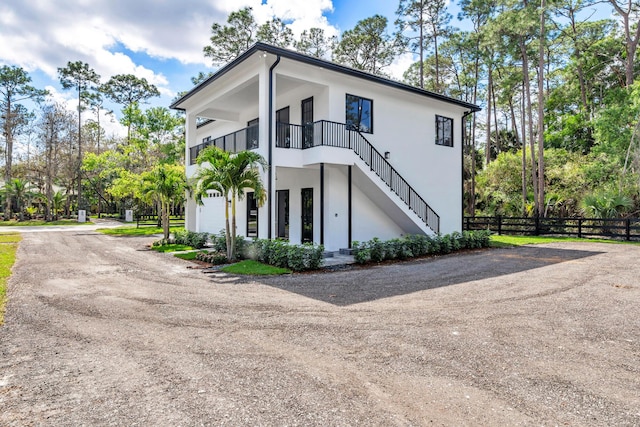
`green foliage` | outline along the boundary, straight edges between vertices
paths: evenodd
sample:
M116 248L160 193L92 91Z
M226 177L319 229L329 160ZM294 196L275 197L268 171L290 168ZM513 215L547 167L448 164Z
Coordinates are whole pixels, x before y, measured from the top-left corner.
M341 39L334 51L334 57L336 61L357 69L380 75L384 75L383 69L391 64L398 53L401 47L393 37L387 33L387 18L380 15L375 15L357 22L355 27L351 30L344 31Z
M212 24L211 30L210 45L204 47L203 51L205 57L209 57L214 65L221 65L231 61L237 57L251 46L255 42L254 35L257 31L258 27L253 16L251 7L245 7L237 11L230 13L227 19L227 25L221 25L217 23Z
M236 226L236 201L244 197L246 189L253 189L255 197L260 207L266 200L266 191L262 182L259 169L267 170L267 162L260 154L247 150L236 153L231 153L214 146L209 146L200 152L197 159L198 169L194 177L195 198L200 204L211 190L221 193L225 198L224 208L225 212L225 228L227 256L230 260L236 259L235 246L236 235L230 232ZM229 213L229 205L231 205L231 213Z
M6 299L6 284L11 274L11 270L16 258L16 252L18 247L18 243L21 239L19 234L4 235L4 234L0 236L0 327L4 322L4 315Z
M183 244L171 243L166 242L168 241L161 240L152 244L152 250L159 252L173 252L186 251L194 249L192 246Z
M185 260L189 260L190 261L195 260L198 254L203 252L190 251L189 252L185 252L179 253L174 254L175 257Z
M220 252L217 251L213 252L198 252L195 257L196 260L204 262L211 264L216 265L224 264L228 262L228 259L225 252Z
M358 264L375 263L396 259L408 259L427 255L446 254L463 249L471 249L489 247L491 233L487 230L473 231L456 232L446 235L427 236L423 235L409 235L386 241L374 238L366 242L352 241L354 259Z
M251 243L251 247L248 253L258 261L278 267L290 269L294 271L314 270L322 267L324 249L324 245L315 245L308 243L300 245L294 245L282 240L275 240L257 239Z
M616 218L625 214L633 205L633 201L627 196L616 191L610 191L608 192L600 192L586 195L582 202L583 211L587 217L598 218Z
M185 245L190 246L196 249L200 249L206 246L209 238L209 234L204 232L193 232L185 229L174 232L174 242L177 244L181 244Z

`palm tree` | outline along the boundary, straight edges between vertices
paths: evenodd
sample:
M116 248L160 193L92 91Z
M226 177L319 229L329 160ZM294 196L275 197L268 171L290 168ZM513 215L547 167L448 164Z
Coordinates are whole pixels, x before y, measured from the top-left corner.
M254 194L259 206L263 205L267 195L260 176L259 167L263 170L267 170L267 163L261 155L252 151L243 151L233 154L214 146L210 146L201 151L197 159L198 170L195 176L196 184L196 200L202 204L202 198L207 196L207 192L212 190L221 193L225 199L225 219L227 258L231 260L235 259L236 229L236 202L243 199L246 188L254 189ZM230 219L229 206L231 206L231 224Z
M23 179L15 178L10 180L8 184L5 184L4 190L7 197L13 197L16 202L17 211L19 215L19 220L22 221L24 220L24 215L23 208L24 202L28 200L32 195L31 188L31 184Z
M176 164L168 164L162 163L157 165L152 170L142 174L142 182L141 195L149 201L156 201L160 206L161 210L162 224L164 239L169 239L170 227L169 214L171 203L184 197L187 185L185 175L184 167Z
M64 207L67 197L60 189L53 194L51 201L51 210L53 214L53 219L58 220L59 213Z

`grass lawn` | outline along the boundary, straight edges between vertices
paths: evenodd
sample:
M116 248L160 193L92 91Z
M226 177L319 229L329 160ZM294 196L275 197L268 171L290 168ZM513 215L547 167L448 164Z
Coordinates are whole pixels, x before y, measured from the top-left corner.
M233 274L252 275L273 275L290 274L291 270L284 268L280 268L258 262L251 260L245 260L223 267L221 271Z
M156 246L152 246L151 249L156 251L165 253L166 252L177 252L182 251L193 250L194 248L193 247L182 244L167 244L169 245Z
M174 256L184 260L188 260L191 261L196 259L197 254L203 252L207 252L205 251L194 251L190 252L180 253L174 254Z
M101 233L109 235L122 236L142 236L158 234L162 234L164 230L160 227L152 227L148 226L144 227L136 228L136 226L121 226L123 227L107 228L100 228L96 230ZM177 231L184 230L184 227L171 227L170 230L172 233Z
M79 222L75 219L61 219L63 220L49 221L49 222L42 220L32 220L18 221L14 220L4 221L0 221L0 227L5 226L18 226L16 227L25 226L58 226L62 225L66 226L87 225L92 225L93 223L89 221L82 223Z
M569 237L529 236L513 235L491 235L491 247L503 247L518 246L532 244L552 243L561 242L591 242L602 243L625 244L634 244L638 246L639 242L631 242L607 239L592 239Z
M11 269L15 261L15 257L18 243L21 239L20 234L1 234L0 237L0 325L4 324L4 317L6 298L6 283L11 273Z

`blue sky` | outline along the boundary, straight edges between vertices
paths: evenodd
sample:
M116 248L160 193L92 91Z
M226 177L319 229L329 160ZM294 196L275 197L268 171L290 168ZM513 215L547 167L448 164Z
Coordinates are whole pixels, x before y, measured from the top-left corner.
M224 24L229 13L245 6L252 6L257 21L264 21L274 15L289 21L295 33L316 26L334 34L353 28L357 21L378 14L388 17L391 32L398 2L394 0L136 0L99 0L91 2L84 0L51 0L43 1L1 0L0 5L0 65L22 66L32 78L35 86L49 89L56 101L68 103L71 110L75 110L74 91L63 91L57 78L57 68L66 66L67 62L80 60L87 63L101 75L104 81L114 74L131 74L145 78L160 89L162 96L151 101L151 105L168 107L177 93L191 87L190 78L199 72L213 70L201 50L209 41L211 23L217 22ZM405 58L388 71L399 77L411 61ZM449 10L453 16L452 25L460 28L465 26L456 19L458 8L452 3ZM119 124L100 120L114 133L122 132Z

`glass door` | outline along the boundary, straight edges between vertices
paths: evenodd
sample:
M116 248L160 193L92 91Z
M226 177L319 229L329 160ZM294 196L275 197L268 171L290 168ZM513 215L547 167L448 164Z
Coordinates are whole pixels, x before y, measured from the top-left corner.
M253 192L246 192L247 218L247 234L246 232L247 237L258 237L258 204Z
M308 148L313 146L313 97L302 100L301 106L302 114L301 123L303 127L303 148Z
M276 192L277 208L276 212L277 218L276 217L277 229L277 238L288 240L289 238L289 190L277 190Z
M301 191L302 217L302 228L301 241L302 243L313 242L313 188L303 188Z

